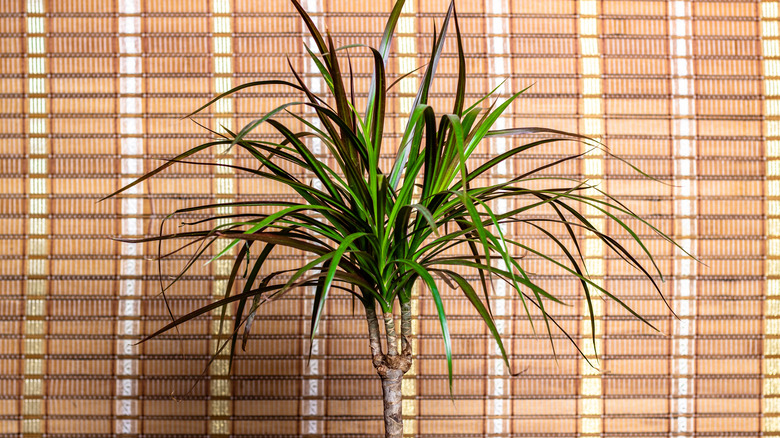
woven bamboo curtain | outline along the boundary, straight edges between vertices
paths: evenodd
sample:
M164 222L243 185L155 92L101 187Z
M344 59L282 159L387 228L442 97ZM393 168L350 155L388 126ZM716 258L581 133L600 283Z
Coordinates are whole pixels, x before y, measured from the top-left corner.
M590 236L581 236L590 274L662 330L654 333L612 301L596 300L597 361L579 285L530 255L523 259L539 282L574 305L551 310L586 352L584 360L560 332L553 332L557 361L537 314L533 332L511 290L496 284L492 305L518 377L509 377L481 321L460 296L442 285L455 346L455 401L448 394L444 356L434 305L422 288L415 312L415 364L404 384L407 435L420 437L771 436L780 434L780 304L780 184L780 63L778 1L461 0L457 4L468 60L472 101L505 81L499 98L533 85L508 111L497 127L540 126L578 132L604 141L612 151L661 181L648 181L614 158L571 142L524 154L478 183L502 181L540 163L585 151L582 159L548 171L548 175L588 178L671 235L704 263L693 262L640 226L666 277L661 289L678 317L674 318L650 285ZM368 360L365 324L347 294L334 296L308 362L308 315L313 291L303 290L262 309L245 352L239 353L230 374L224 350L205 372L209 359L232 329L218 326L219 313L193 321L147 344L134 344L170 319L160 294L155 245L120 244L108 238L154 235L172 210L214 200L293 199L278 187L235 172L194 165L180 165L119 198L96 203L102 197L209 135L183 116L230 87L256 79L291 79L287 59L314 89L327 90L303 54L308 34L289 3L281 0L1 0L0 5L0 369L0 437L147 436L381 436L380 384ZM339 44L378 44L391 1L304 0L303 5ZM434 18L440 24L448 1L407 0L387 70L394 77L427 63ZM215 129L238 129L286 101L302 97L269 87L241 92L213 107L196 121ZM182 315L223 293L230 261L199 263L167 294L173 315ZM390 162L419 80L414 74L397 85L390 108L385 165ZM448 44L431 101L435 108L449 109L456 79L455 44ZM362 50L351 51L359 102L370 81L371 59ZM486 141L474 159L485 160L529 138ZM273 256L268 270L291 269L307 259L289 249ZM210 151L199 159L241 165L252 161L239 151ZM535 246L549 245L540 232L517 225L506 232ZM162 265L165 279L179 272L196 249L191 247ZM613 224L604 228L630 247L631 236ZM168 231L200 216L184 215L167 222ZM603 221L603 212L582 210L593 221ZM257 138L277 138L261 124Z

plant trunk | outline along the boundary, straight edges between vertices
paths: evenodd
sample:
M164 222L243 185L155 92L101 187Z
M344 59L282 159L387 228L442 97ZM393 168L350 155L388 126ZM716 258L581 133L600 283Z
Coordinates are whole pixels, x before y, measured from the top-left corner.
M384 314L385 331L387 346L387 354L382 354L379 332L379 323L373 303L366 306L366 314L369 327L369 337L373 364L382 381L383 399L383 408L386 438L403 438L402 399L402 380L405 373L410 369L412 362L411 345L408 340L411 333L411 313L409 304L402 303L402 350L399 355L394 319L391 311Z
M400 370L387 370L384 375L380 375L382 381L384 412L385 434L385 438L403 438L402 401L402 382L404 371Z

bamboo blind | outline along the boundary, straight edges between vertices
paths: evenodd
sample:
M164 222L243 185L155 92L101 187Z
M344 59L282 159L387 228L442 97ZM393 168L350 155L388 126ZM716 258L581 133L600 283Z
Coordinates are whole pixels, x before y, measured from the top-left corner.
M302 54L306 33L289 2L278 0L0 0L0 236L0 436L77 437L116 435L169 436L381 436L380 384L368 360L365 324L347 296L334 296L307 365L309 291L301 291L263 310L246 352L238 355L231 375L222 355L195 385L216 345L217 316L198 319L155 341L136 346L135 341L164 324L168 316L160 296L154 246L118 244L108 237L155 234L162 218L175 208L214 200L287 199L292 195L243 175L201 166L180 166L124 196L98 204L96 200L165 159L205 138L201 129L181 117L221 91L253 79L290 78L286 56L314 88L325 89ZM472 101L509 77L501 96L534 84L499 123L505 126L540 126L575 131L604 140L612 150L667 184L649 182L603 154L593 153L552 173L589 178L645 215L704 262L694 263L644 231L667 279L662 288L680 318L673 318L647 282L623 266L590 236L582 235L590 272L661 329L659 334L636 322L613 302L596 303L600 373L589 367L559 332L554 334L557 362L537 320L535 334L507 289L496 288L493 306L518 376L509 378L479 318L455 292L448 291L447 308L453 333L456 377L454 402L448 396L444 358L434 308L423 289L416 309L415 364L404 384L407 435L422 437L535 437L780 436L780 161L780 49L777 1L553 0L461 0L457 4L468 60ZM378 44L391 1L308 0L301 2L340 44ZM408 0L387 70L394 77L426 63L435 18L441 21L445 0ZM595 358L578 285L530 257L527 262L540 283L576 304L553 310L591 358ZM240 93L213 108L201 122L235 129L296 95L267 88ZM197 265L168 296L178 316L220 295L230 264ZM523 155L488 177L494 182L579 149L575 142ZM394 90L388 137L396 140L419 78L413 75ZM433 106L448 109L455 81L455 45L449 44L434 92ZM353 55L358 91L367 89L371 59L358 50ZM478 158L487 159L524 139L487 141ZM274 270L300 265L301 254L281 251L270 263ZM540 234L517 226L507 232L549 250ZM247 157L234 152L214 158L227 163L249 162ZM186 253L162 269L169 275L186 261ZM628 244L629 236L612 226L605 227Z

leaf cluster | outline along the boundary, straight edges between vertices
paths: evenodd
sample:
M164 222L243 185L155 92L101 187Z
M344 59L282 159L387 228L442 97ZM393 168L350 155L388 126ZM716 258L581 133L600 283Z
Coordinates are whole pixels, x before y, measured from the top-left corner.
M219 100L250 87L288 87L304 98L281 105L235 132L215 134L218 138L187 150L107 197L115 196L177 164L198 164L192 156L219 148L240 148L256 161L256 167L211 163L282 185L297 193L298 202L255 201L209 204L177 210L168 216L197 212L210 215L195 225L210 224L208 229L153 236L142 241L190 240L182 248L199 243L197 251L174 283L216 240L230 239L213 259L237 252L223 298L176 319L151 335L149 339L193 318L221 308L224 322L226 305L237 302L232 333L228 342L232 359L242 324L244 345L258 307L302 286L316 289L311 316L311 337L315 334L330 293L338 288L351 294L366 308L392 314L395 302L410 303L415 282L424 284L436 307L452 384L452 356L450 331L438 279L461 291L484 321L509 366L507 355L492 315L489 296L491 281L505 281L518 296L532 325L532 308L539 312L552 342L552 327L557 327L577 345L548 311L549 303L565 304L552 292L540 287L517 254L530 254L571 275L581 284L590 313L591 333L596 333L592 302L596 293L611 298L639 320L651 324L587 274L581 243L584 232L592 233L625 262L642 273L661 294L654 275L662 276L652 254L624 218L642 223L673 244L673 240L612 197L587 181L546 176L546 170L581 157L581 152L549 162L498 183L477 186L478 178L531 150L562 141L583 143L611 155L601 143L576 134L542 128L493 129L496 122L525 89L500 102L491 100L498 87L466 107L467 75L463 43L454 3L450 6L440 30L433 32L431 53L391 168L381 167L388 96L394 86L412 71L390 83L385 70L392 38L405 1L399 0L392 10L378 49L359 45L336 47L330 34L323 35L297 0L292 1L317 46L305 49L328 88L329 96L315 95L290 62L293 80L262 80L242 84L214 98L189 116L199 113ZM458 73L453 108L437 113L429 103L430 91L451 22L456 36ZM365 110L357 110L350 50L369 50L374 65ZM491 137L542 134L548 136L511 149L471 167L478 145ZM615 237L606 234L579 211L585 206L595 209L629 235L652 266L649 270ZM276 248L289 247L309 254L312 260L290 271L268 272L262 268ZM548 254L505 234L501 227L513 224L528 226L548 238L564 257ZM259 141L250 135L260 124L270 125L278 134L278 141ZM327 161L311 151L312 138L328 148ZM493 206L500 200L510 200L515 207L498 213ZM281 121L280 115L291 116L303 130L292 129ZM305 109L314 110L318 124L303 115ZM480 281L473 285L464 272L476 273ZM233 207L233 213L215 214L225 207ZM555 234L550 227L566 230L563 236ZM243 287L236 288L243 267ZM302 174L311 175L310 182L295 176Z

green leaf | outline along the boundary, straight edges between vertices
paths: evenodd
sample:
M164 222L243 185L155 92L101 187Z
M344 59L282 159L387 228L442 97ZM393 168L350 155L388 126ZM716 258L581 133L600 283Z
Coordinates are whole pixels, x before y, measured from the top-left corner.
M466 75L466 67L465 58L460 30L456 11L454 1L452 3L452 8L456 32L458 51L458 80L456 88L454 108L453 109L453 114L461 116L465 99Z
M408 266L414 270L416 274L420 276L427 285L432 296L437 310L438 317L440 322L445 349L445 353L447 362L449 387L450 395L453 396L453 378L452 359L451 340L446 315L444 309L442 300L437 287L433 278L427 270L422 266L414 261L402 259L397 259L392 262Z
M284 80L263 80L259 81L255 81L242 84L235 87L219 95L194 111L181 118L189 118L215 103L219 100L246 88L259 86L272 85L283 85L302 91L304 90L299 86Z
M384 312L392 312L396 298L406 305L412 299L410 289L419 279L427 285L437 312L447 360L449 389L453 395L452 343L443 301L433 275L462 292L498 344L505 363L511 365L492 314L488 281L504 281L516 290L532 328L531 305L539 309L552 343L552 328L558 327L582 355L582 350L550 313L553 303L564 305L556 291L542 288L518 253L531 254L534 265L549 265L582 284L595 335L592 300L598 291L626 309L632 316L649 325L649 321L588 276L576 230L589 231L619 256L614 259L638 270L661 293L654 275L661 272L648 248L629 224L637 219L679 249L679 244L612 196L571 176L549 176L547 170L583 156L579 153L534 164L504 182L481 184L475 182L502 163L522 158L521 153L558 141L584 143L628 164L638 175L653 178L609 151L605 145L586 136L543 127L515 127L493 130L495 123L524 90L501 102L493 98L504 82L465 109L470 77L466 69L465 44L453 2L439 30L434 27L430 53L405 127L393 159L383 154L389 90L417 69L399 76L389 86L386 67L393 35L405 1L395 1L378 50L361 44L336 45L330 33L322 34L298 0L292 2L317 47L303 46L328 90L315 94L287 60L294 81L266 80L244 83L216 96L189 116L199 113L219 100L251 87L279 87L306 98L286 100L234 131L217 132L195 122L218 139L192 147L106 197L116 196L170 168L174 163L228 169L259 183L266 182L294 195L293 203L259 199L219 204L211 200L174 211L161 221L160 235L116 241L158 242L157 262L162 273L162 260L188 254L182 269L161 289L171 320L145 340L220 308L219 332L221 336L229 304L237 302L231 338L217 344L218 353L229 345L231 366L242 325L241 349L245 348L260 306L302 287L315 288L310 330L314 338L331 290L343 290L356 298L353 302L372 308L378 302ZM178 318L173 315L164 292L184 276L217 239L228 239L228 245L214 257L226 256L233 246L239 245L223 296ZM436 111L429 103L450 20L454 20L457 48L457 78L450 91L454 99L451 113ZM476 147L487 138L527 134L554 136L533 141L474 164ZM592 206L640 245L635 255L618 238L598 229L577 210L578 205ZM370 87L359 90L362 80L353 73L352 58L354 48L367 48L373 65ZM281 246L285 252L302 252L307 261L283 270L269 271L268 258ZM544 251L532 248L526 240L514 239L500 228L508 224L528 225L538 231ZM195 155L215 147L234 147L242 154L233 161L195 160ZM494 213L490 202L511 199L516 205L506 213ZM484 293L484 302L463 272L476 270ZM327 147L327 156L314 155L306 139L319 139ZM175 217L186 230L163 235L163 225ZM338 59L346 55L349 80L348 88ZM260 125L267 122L275 139L258 135ZM232 291L245 264L244 281L240 294ZM356 99L367 95L365 114L356 110ZM249 251L261 244L257 256ZM637 253L650 258L640 263Z
M229 145L231 141L216 141L212 142L209 142L193 148L177 156L172 160L143 175L120 189L102 198L97 202L101 202L124 192L159 173L172 165L177 161L188 157L196 153L214 146L221 145Z
M385 115L386 99L384 61L382 55L377 51L371 48L374 59L375 70L372 81L376 82L380 94L370 95L369 97L371 105L371 110L370 117L367 117L370 123L371 143L375 154L371 159L370 164L374 170L379 166L379 156L381 148Z
M467 298L478 313L482 318L495 340L504 361L511 374L511 366L500 335L491 315L487 310L468 281L456 272L449 270L435 270L445 273L456 282Z
M467 141L466 154L468 157L476 147L479 142L485 137L492 126L495 122L503 113L510 104L518 97L532 87L529 86L514 94L500 105L493 111L489 112L484 122L479 124L469 137L470 137Z
M311 18L305 10L300 4L298 0L291 0L294 6L297 10L299 14L304 21L320 52L324 54L324 53L328 52L328 47L325 42L321 34L315 24Z
M346 90L343 83L341 71L335 49L335 45L330 34L327 34L328 44L331 50L325 57L329 61L330 71L333 82L334 91L333 92L336 101L338 116L347 126L342 129L342 137L346 137L346 131L353 132L354 128L351 117L348 116L350 112Z
M312 52L308 46L304 43L304 47L307 52L325 81L329 89L333 92L333 81L327 68L320 60L318 56Z
M252 225L250 228L242 232L245 234L253 234L276 222L280 219L294 212L305 210L311 210L334 211L328 207L317 205L297 205L279 211L267 216L257 223ZM236 237L232 242L211 258L208 263L209 263L219 258L225 254L241 240ZM232 224L226 224L224 225L218 225L217 229L229 226Z
M338 201L342 200L337 188L327 173L325 172L324 167L320 162L308 149L302 142L295 137L293 133L282 124L274 120L268 120L268 123L278 130L295 148L308 165L310 170L314 172L317 177L325 186L329 194Z
M407 208L417 210L422 217L426 220L431 231L438 237L439 235L438 231L438 227L430 211L424 206L420 204L412 204Z
M322 287L321 298L318 300L315 299L316 307L312 314L312 319L311 340L313 341L314 332L316 333L324 306L324 302L327 296L341 259L344 254L356 239L363 237L369 234L361 232L352 234L344 238L340 245L332 256L332 260L329 265L324 283Z
M378 52L377 50L382 62L382 71L388 57L394 31L406 0L397 0L387 21L385 27ZM374 103L377 88L386 94L386 90L380 85L378 85L379 80L376 69L369 88L367 103L367 107L365 112L367 120L372 110L372 106ZM392 87L391 85L388 89Z
M397 84L404 79L408 77L423 68L427 67L427 63L426 63L398 77L391 83L387 86L386 91L387 92L388 92Z
M229 276L227 284L226 284L224 297L228 298L229 296L237 275L242 261L248 253L248 249L252 242L247 242L242 248L233 264L233 267ZM220 337L222 335L225 316L226 316L227 306L223 306L221 311L219 325L217 333Z

